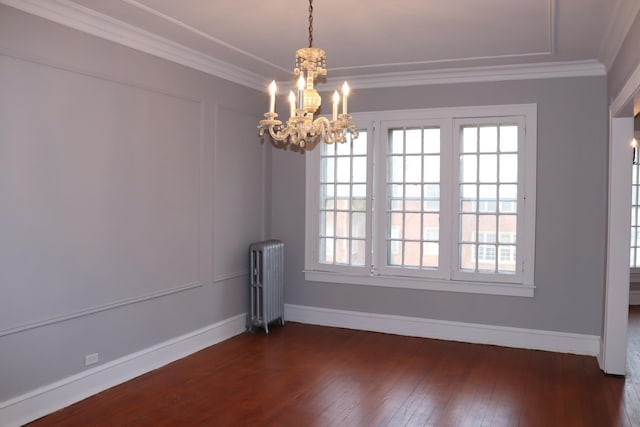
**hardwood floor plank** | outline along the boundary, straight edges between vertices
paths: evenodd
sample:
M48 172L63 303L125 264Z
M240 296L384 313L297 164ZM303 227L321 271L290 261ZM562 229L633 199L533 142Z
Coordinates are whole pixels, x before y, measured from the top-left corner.
M34 422L30 426L250 426L450 426L525 427L556 426L569 427L640 426L640 306L630 308L628 376L624 378L604 375L592 357L406 337L292 323L270 329L270 334L243 334L96 395Z

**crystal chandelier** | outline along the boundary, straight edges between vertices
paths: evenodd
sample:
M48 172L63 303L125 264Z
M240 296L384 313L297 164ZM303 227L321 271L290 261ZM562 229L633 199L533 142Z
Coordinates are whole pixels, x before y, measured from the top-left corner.
M259 135L263 137L266 129L273 140L296 145L302 148L314 141L319 137L326 143L346 142L347 131L351 134L352 139L358 138L358 134L355 123L351 121L352 116L348 112L347 107L348 103L349 87L346 81L342 87L342 112L338 115L338 109L341 97L337 90L333 94L332 120L322 116L313 118L321 103L321 98L319 94L314 88L314 83L319 76L327 75L325 50L313 47L313 0L309 0L309 47L298 49L296 53L296 64L293 72L297 78L297 94L290 90L288 97L290 113L289 119L284 126L281 120L277 119L278 115L275 111L275 98L277 90L276 84L273 80L269 88L270 99L269 112L264 114L265 118L258 123Z

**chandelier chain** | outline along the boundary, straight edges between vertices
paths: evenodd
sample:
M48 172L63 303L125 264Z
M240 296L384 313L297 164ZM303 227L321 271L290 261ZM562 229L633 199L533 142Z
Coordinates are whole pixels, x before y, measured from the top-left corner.
M313 0L309 0L309 29L308 27L309 33L308 39L309 43L309 48L312 48L313 46Z

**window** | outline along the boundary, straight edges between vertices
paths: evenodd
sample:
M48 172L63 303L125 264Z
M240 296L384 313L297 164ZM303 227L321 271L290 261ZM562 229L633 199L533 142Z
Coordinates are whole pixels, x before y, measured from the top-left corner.
M331 145L323 144L320 148L321 152L320 197L320 243L319 262L323 264L364 266L366 258L366 217L367 155L366 132L361 132L358 144L352 144L350 139L344 144Z
M383 286L525 296L533 296L535 216L536 105L514 105L506 106L397 111L360 114L354 118L363 126L358 139L334 146L325 144L307 153L307 183L305 275L308 280Z
M631 241L630 256L630 267L633 269L640 269L640 186L640 165L634 164L632 167L632 201L631 224L631 236L630 243Z

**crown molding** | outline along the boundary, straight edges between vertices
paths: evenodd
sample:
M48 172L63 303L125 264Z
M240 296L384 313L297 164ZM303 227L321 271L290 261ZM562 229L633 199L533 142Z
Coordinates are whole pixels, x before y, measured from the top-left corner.
M624 41L628 32L640 10L640 2L636 0L617 0L614 5L599 51L599 59L605 66L608 71L611 68Z
M355 88L376 88L410 86L463 83L476 82L491 82L515 80L541 79L570 77L601 76L606 75L606 70L603 64L594 60L579 61L491 66L467 68L458 68L412 72L397 72L368 75L341 77L339 81L348 80L350 85Z
M265 78L258 74L217 59L160 36L133 26L67 0L0 0L0 4L4 4L51 21L167 60L258 90L263 90Z
M0 0L0 3L98 37L213 75L256 90L263 91L268 77L256 73L217 59L147 31L138 28L67 0ZM348 80L354 88L379 88L457 83L480 82L590 76L606 75L606 67L601 63L594 60L584 61L556 62L462 68L454 68L408 72L394 72L343 77L338 80ZM290 82L282 82L285 87Z

